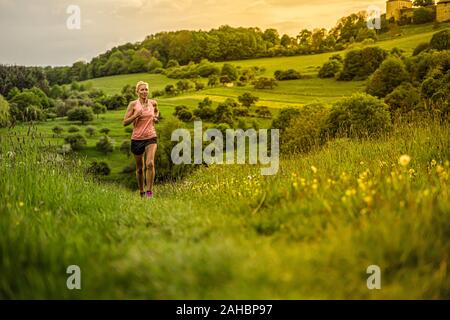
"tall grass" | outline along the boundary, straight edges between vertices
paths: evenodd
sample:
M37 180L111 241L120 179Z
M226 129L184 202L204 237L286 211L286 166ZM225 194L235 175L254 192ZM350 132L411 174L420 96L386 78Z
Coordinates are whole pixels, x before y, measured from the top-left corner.
M155 199L141 199L134 193L115 185L101 185L85 174L85 162L76 158L64 158L52 152L52 147L42 142L32 126L25 138L17 139L12 131L0 138L0 298L157 298L199 299L236 298L274 299L323 298L450 298L450 285L448 255L450 251L450 208L448 180L450 153L449 127L428 122L397 126L392 134L373 140L334 139L320 149L304 155L292 155L281 160L278 175L261 177L257 165L214 165L198 170L182 182L155 186ZM66 267L73 264L80 265L82 274L82 289L71 291L66 288ZM380 266L382 274L382 290L368 290L366 268L373 264ZM398 163L399 156L408 154L412 160L405 166Z

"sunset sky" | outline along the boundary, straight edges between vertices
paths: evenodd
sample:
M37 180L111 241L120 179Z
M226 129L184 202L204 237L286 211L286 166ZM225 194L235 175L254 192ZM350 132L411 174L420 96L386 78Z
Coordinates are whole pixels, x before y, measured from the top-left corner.
M88 60L114 46L128 42L142 41L148 35L163 31L172 31L184 29L193 30L208 30L227 24L233 27L258 27L262 29L273 28L277 29L281 35L285 33L295 37L302 28L332 27L340 17L365 9L370 5L377 5L385 12L385 0L316 0L312 1L292 0L167 0L0 0L0 64L41 65L69 65L78 60ZM68 30L65 22L69 16L66 12L68 5L78 5L81 10L81 30Z

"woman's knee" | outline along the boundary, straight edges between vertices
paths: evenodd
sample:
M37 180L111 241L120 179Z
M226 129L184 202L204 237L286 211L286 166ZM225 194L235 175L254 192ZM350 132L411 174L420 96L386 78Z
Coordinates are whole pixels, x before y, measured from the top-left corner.
M153 169L154 167L154 160L148 160L146 163L146 168L149 169Z

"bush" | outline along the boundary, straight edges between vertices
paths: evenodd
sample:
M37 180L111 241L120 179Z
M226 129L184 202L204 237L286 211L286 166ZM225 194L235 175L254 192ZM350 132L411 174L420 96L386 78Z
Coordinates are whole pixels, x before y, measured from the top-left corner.
M297 71L293 69L289 69L285 71L283 71L279 70L275 71L274 75L276 80L280 81L287 80L291 80L302 79L302 75Z
M436 16L435 10L431 9L422 7L414 10L413 15L413 23L416 24L422 24L432 22L435 20Z
M65 143L67 143L71 145L72 150L77 151L82 149L86 146L87 142L85 138L80 134L71 134L73 135L69 135L64 138Z
M59 136L64 130L64 128L60 126L55 126L52 128L52 132L57 135Z
M277 118L273 120L271 128L278 129L280 130L280 134L282 134L289 124L290 120L299 114L300 112L298 108L285 108L280 111L280 112Z
M107 136L102 136L99 140L96 145L96 149L101 152L105 154L112 152L113 152L114 148L115 142L114 140Z
M278 85L275 79L271 78L263 77L259 77L254 83L254 88L257 89L267 89L265 88L273 89L273 87Z
M120 147L120 151L126 155L128 157L130 156L131 152L131 143L129 139L123 141Z
M106 176L110 174L111 170L106 162L102 161L98 162L97 161L93 161L90 165L87 171L89 173L95 175L99 175Z
M267 106L259 106L255 111L255 112L259 117L264 118L271 118L272 116L272 114Z
M88 107L83 106L81 107L76 107L72 109L67 113L68 119L70 121L80 121L82 125L86 122L88 121L92 121L94 117L94 115L92 109Z
M331 78L333 77L341 71L343 67L342 63L337 60L333 59L324 63L324 64L321 68L318 75L319 78Z
M100 133L102 133L106 135L108 135L108 134L110 131L110 129L105 127L105 128L100 129Z
M71 133L79 132L80 130L79 128L75 126L72 126L68 128L68 132Z
M446 29L433 35L433 36L430 42L430 47L439 51L448 50L450 50L450 30Z
M238 97L238 101L244 106L248 108L250 107L259 100L259 97L255 96L250 93L247 92L242 95Z
M417 56L418 55L422 52L428 50L430 47L429 43L425 42L421 43L415 48L413 52L413 56Z
M378 68L388 55L386 51L378 47L367 47L360 50L353 50L348 52L345 57L344 62L343 70L339 77L339 80L349 81L352 80L364 80L374 72Z
M215 123L226 123L231 126L233 126L234 121L234 117L233 110L231 106L225 102L221 103L220 103L216 109L214 120Z
M91 136L95 135L96 131L96 128L93 126L90 126L86 127L85 131L88 136L93 137Z
M420 103L420 92L409 83L405 83L397 87L394 91L387 95L384 101L389 107L389 109L392 115L407 114L416 109Z
M0 127L5 127L9 125L11 119L10 118L10 107L8 102L1 94L0 97Z
M232 65L228 63L225 63L222 68L221 72L221 76L227 76L229 80L228 82L230 82L234 81L238 79L238 72L236 68Z
M238 107L233 109L233 115L236 117L245 117L249 116L249 112L248 108Z
M366 88L366 92L372 95L379 97L384 97L391 92L398 86L404 82L409 81L409 75L404 64L399 58L391 57L384 61L380 67L372 76L369 80Z
M329 137L331 138L343 135L344 136L356 138L366 138L378 136L391 129L391 119L388 107L384 102L372 96L362 93L357 93L334 104L326 120L321 133L322 137Z
M292 118L290 120L286 129L280 137L280 143L281 151L286 153L297 152L306 152L310 151L312 147L320 145L321 143L320 137L321 131L327 118L329 113L329 109L321 104L310 104L312 105L307 105L300 109L298 113Z

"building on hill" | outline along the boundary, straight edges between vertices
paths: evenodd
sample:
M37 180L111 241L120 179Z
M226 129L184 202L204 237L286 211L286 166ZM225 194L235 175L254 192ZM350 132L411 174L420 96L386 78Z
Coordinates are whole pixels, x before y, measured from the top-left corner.
M437 3L436 8L436 20L437 22L441 22L450 21L450 0L441 0Z
M386 19L389 21L393 20L396 21L400 21L405 12L408 11L412 10L413 5L411 0L388 0L386 4Z
M386 20L393 22L413 22L414 12L418 8L413 8L413 3L409 0L388 0L386 3ZM437 22L441 22L450 21L450 0L441 0L436 4L425 7L427 9L434 15Z

